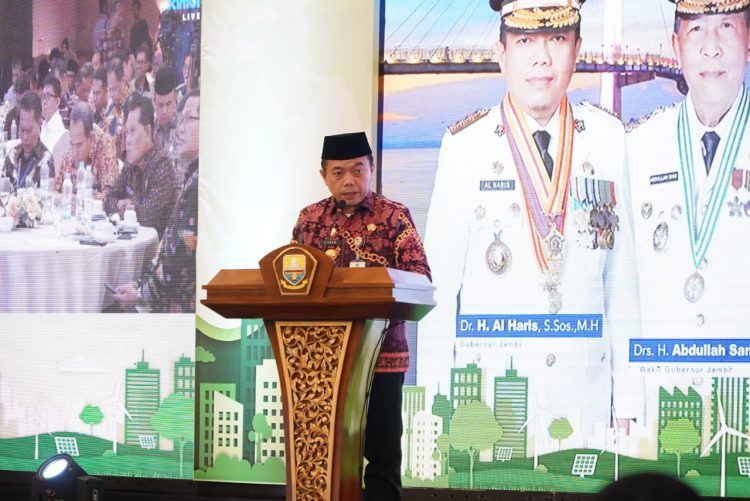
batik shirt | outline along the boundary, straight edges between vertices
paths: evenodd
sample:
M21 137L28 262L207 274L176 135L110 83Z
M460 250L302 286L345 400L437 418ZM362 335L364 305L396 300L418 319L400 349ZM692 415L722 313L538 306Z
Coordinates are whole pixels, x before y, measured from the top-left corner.
M141 167L126 163L104 202L105 213L110 214L118 212L118 201L124 199L132 199L139 225L156 228L160 239L168 223L175 204L176 194L174 174L170 163L167 158L159 148L153 147L146 155Z
M179 115L176 113L171 122L165 128L156 120L154 127L154 142L159 147L167 154L172 164L175 174L177 193L179 194L186 177L186 166L179 158L177 151L177 145L179 134L178 121Z
M91 132L94 136L94 144L90 152L90 156L94 180L93 185L93 196L97 199L103 199L114 184L119 174L119 168L114 141L109 135L101 131L98 127L94 127ZM65 174L69 172L74 190L77 194L77 174L78 166L73 153L70 149L63 158L61 166L55 178L55 190L61 192Z
M28 157L24 156L23 144L18 144L10 151L6 157L3 169L3 175L10 178L13 189L28 187L37 187L39 184L42 162L46 162L48 166L50 177L55 176L54 162L52 156L40 139Z
M196 283L196 269L195 252L197 245L198 190L198 160L189 165L187 180L176 205L169 225L166 229L155 260L149 272L141 284L141 295L148 306L150 312L167 313L190 313L195 311Z
M364 261L366 266L383 266L421 274L432 279L422 242L416 231L408 209L401 204L392 201L381 195L370 193L350 216L345 215L337 209L335 199L331 197L304 208L300 213L293 231L292 241L321 249L333 258L337 267L349 267L352 261ZM386 333L376 365L375 372L407 372L409 364L409 358L405 324L393 321Z

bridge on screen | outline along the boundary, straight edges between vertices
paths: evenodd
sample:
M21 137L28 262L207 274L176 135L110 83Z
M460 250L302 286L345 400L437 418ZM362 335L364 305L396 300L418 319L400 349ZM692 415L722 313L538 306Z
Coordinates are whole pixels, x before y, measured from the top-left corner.
M384 42L382 73L386 75L496 73L500 71L494 51L498 31L499 15L489 10L485 1L466 2L463 9L450 10L454 2L439 0L423 0L406 15L394 20L393 25L386 25L387 31ZM672 57L657 53L643 53L638 49L622 48L620 42L622 38L622 0L605 0L604 39L612 43L603 45L600 50L582 52L576 62L576 71L580 73L597 73L606 75L602 81L602 105L619 115L621 110L621 88L660 78L674 80L682 92L686 90L679 63Z

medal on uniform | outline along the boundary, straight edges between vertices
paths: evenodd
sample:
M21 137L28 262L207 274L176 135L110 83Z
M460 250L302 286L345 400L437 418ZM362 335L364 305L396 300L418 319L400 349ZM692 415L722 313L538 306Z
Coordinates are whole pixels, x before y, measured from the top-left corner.
M590 175L594 175L595 171L595 170L592 163L588 160L583 162L582 167L583 170L585 174Z
M614 248L615 238L615 231L619 229L619 218L614 210L616 200L613 181L600 180L583 177L576 177L571 183L571 192L574 209L580 208L585 214L574 216L579 234L579 243L583 243L584 247L594 249L610 250ZM586 228L582 228L585 218Z
M642 217L646 220L650 218L653 212L653 205L649 202L647 201L642 204L641 209L641 213Z
M732 175L731 185L735 191L735 196L733 201L727 202L730 209L730 216L737 216L742 217L744 215L750 217L750 201L742 202L739 197L740 193L740 189L744 187L746 190L750 191L750 171L743 169L734 168Z
M594 249L595 243L595 239L594 232L590 225L590 212L584 206L579 208L574 208L573 220L576 231L576 241L581 248Z
M485 253L485 257L486 263L490 271L498 275L502 275L510 269L512 262L512 254L510 248L501 239L502 230L501 228L494 233L495 237L494 241L490 243ZM496 221L496 227L500 226L499 221Z
M661 221L657 226L653 233L652 242L652 246L656 252L662 252L666 247L668 242L669 234L669 226L665 221Z
M747 90L743 85L737 108L733 116L724 118L732 125L723 147L720 144L716 159L720 158L718 165L714 161L714 169L719 169L703 216L699 222L695 196L695 168L693 160L693 146L686 100L680 106L677 126L680 166L682 172L684 203L692 257L695 271L688 276L683 288L683 293L686 300L692 303L699 301L704 295L706 287L705 279L699 272L700 265L704 263L713 238L720 212L724 204L728 188L733 180L737 156L743 139L750 114L750 97Z
M532 134L521 111L517 108L508 92L501 105L503 125L514 160L523 190L529 222L529 228L538 266L543 276L542 290L546 292L549 312L554 315L562 309L563 299L560 290L560 277L562 273L565 242L564 235L564 226L571 173L573 142L575 127L572 110L565 95L561 101L559 140L554 165L556 166L550 179L538 149L531 138Z
M704 279L700 273L696 271L689 276L685 282L683 289L684 296L689 302L694 303L702 298L705 288L705 283Z
M485 217L486 213L486 209L483 205L479 205L475 210L474 212L477 220L481 220Z

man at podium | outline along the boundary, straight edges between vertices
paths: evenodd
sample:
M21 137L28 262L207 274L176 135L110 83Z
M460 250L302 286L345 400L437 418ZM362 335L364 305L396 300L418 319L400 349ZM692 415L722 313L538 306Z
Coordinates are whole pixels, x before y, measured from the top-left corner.
M340 267L383 266L431 276L422 242L416 230L408 209L403 205L371 191L371 180L374 169L372 152L364 131L324 137L320 175L332 195L301 210L293 232L292 242L320 248ZM368 462L364 476L367 498L371 500L401 500L401 482L400 478L401 450L400 442L403 429L401 418L401 403L404 375L410 365L404 322L390 322L376 364L369 399L365 437L364 455Z

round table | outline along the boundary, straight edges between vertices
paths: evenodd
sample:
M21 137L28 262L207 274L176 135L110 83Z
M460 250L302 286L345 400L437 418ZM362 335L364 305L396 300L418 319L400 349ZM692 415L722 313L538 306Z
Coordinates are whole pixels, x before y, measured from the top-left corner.
M61 238L54 226L41 226L33 229L17 228L10 232L0 233L0 312L29 313L98 313L113 302L111 295L105 288L105 284L117 287L140 278L149 265L155 254L158 242L157 232L154 228L140 227L131 240L116 240L103 246L80 244L77 240Z

